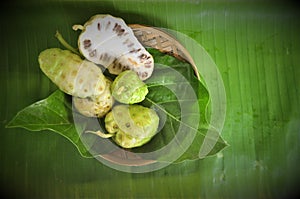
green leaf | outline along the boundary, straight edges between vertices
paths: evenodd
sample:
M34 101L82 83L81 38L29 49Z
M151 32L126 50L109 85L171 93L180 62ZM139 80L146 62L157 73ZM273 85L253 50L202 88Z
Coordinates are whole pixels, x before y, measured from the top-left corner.
M53 93L47 98L43 100L37 102L25 108L19 112L17 114L8 124L6 127L9 128L21 127L31 131L36 131L49 130L57 133L63 136L73 143L77 148L80 153L83 157L91 157L91 156L88 150L83 144L80 139L80 137L76 130L75 126L72 119L72 114L71 99L68 97L71 97L58 90Z
M149 143L137 148L131 149L132 152L143 153L152 152L163 148L171 142L176 143L179 149L175 151L171 148L155 158L161 161L170 161L171 157L176 157L175 153L180 152L181 157L177 156L178 161L191 160L199 158L199 150L206 147L202 146L204 139L210 139L215 144L210 151L208 155L214 155L228 145L219 135L219 132L215 132L215 136L211 137L207 136L207 131L211 128L206 119L208 114L207 109L209 102L209 93L205 87L195 76L190 64L182 61L153 49L148 49L155 59L155 70L152 76L146 83L148 86L149 92L142 104L145 106L153 108L158 112L161 120L161 129ZM49 130L60 134L65 137L75 145L80 153L84 157L90 157L109 152L111 150L107 139L100 138L94 135L81 134L86 130L100 130L98 129L88 129L95 124L95 119L87 118L75 113L75 118L72 108L71 97L58 90L47 98L33 104L19 112L7 126L8 128L21 127L33 131ZM96 121L101 131L105 131L103 120ZM185 115L182 114L184 109ZM191 99L195 97L194 101Z
M134 151L143 152L153 151L162 148L171 141L179 130L179 126L181 127L180 131L185 131L186 134L191 133L195 133L195 137L189 148L185 152L177 161L178 162L189 159L190 160L201 158L200 149L204 150L209 149L208 156L214 155L223 149L228 145L216 130L211 127L206 118L208 113L207 110L209 102L209 94L205 86L197 79L191 66L189 63L182 61L153 49L148 49L153 56L155 61L155 70L151 78L145 83L150 82L148 85L149 93L143 103L145 106L154 107L159 113L163 112L166 116L166 123L160 132L147 144L140 148L132 150ZM197 102L191 105L190 96L186 90L186 89L189 84L197 96ZM176 95L168 87L173 86L178 92L184 93L183 97L186 102L182 102L179 104ZM179 79L169 67L170 66L181 74L188 81L184 82L180 82ZM183 107L189 114L184 116L190 118L183 121L180 112ZM214 146L203 146L204 139L210 140L204 144L211 144ZM197 114L199 114L200 118L194 118L195 110L197 110ZM195 120L199 122L198 125L194 124ZM179 140L179 142L184 142L183 140ZM206 135L208 131L210 135Z

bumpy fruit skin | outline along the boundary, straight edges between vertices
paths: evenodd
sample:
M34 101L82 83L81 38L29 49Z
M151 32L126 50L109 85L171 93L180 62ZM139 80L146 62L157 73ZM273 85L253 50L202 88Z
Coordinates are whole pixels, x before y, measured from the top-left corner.
M83 60L77 55L73 53L68 50L64 50L57 48L52 48L44 50L40 53L38 59L41 69L44 73L52 82L58 86L60 90L70 95L82 98L101 95L104 91L106 86L105 78L101 70L98 66L93 63L89 61Z
M118 101L125 104L133 104L138 103L144 100L146 95L147 95L148 91L147 85L142 81L141 81L136 73L130 70L128 70L119 74L116 78L112 84L111 88L112 96Z
M110 111L113 105L114 101L114 99L111 94L110 88L111 82L112 81L106 78L106 87L104 91L101 95L85 98L73 97L73 103L78 112L88 117L98 117L100 118L104 116Z
M114 134L113 139L118 145L124 148L132 148L141 146L150 141L152 137L156 134L159 123L159 118L155 111L146 107L139 105L118 105L113 108L111 112L108 113L105 118L105 128L110 134Z

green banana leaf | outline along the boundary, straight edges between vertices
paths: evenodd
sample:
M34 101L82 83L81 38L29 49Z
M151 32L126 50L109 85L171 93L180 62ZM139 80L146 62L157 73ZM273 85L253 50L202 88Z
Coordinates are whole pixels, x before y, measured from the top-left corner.
M33 0L21 1L8 1L2 5L0 34L2 39L0 77L2 95L0 101L1 124L0 145L0 163L1 195L7 198L210 198L293 198L297 193L300 174L299 166L300 102L299 86L300 82L300 24L297 4L292 1L242 0L203 0L177 1L173 0L137 1L132 0L122 1L93 1L47 0L42 2ZM202 46L216 64L222 78L226 94L226 114L221 136L231 145L217 155L202 160L188 161L170 165L157 171L137 174L127 173L113 169L94 159L83 159L79 153L74 153L74 147L72 143L58 135L47 131L43 133L29 132L24 129L5 129L7 124L19 110L35 102L45 98L57 88L40 72L36 58L40 51L49 47L57 47L56 37L50 37L59 29L67 41L76 41L77 33L69 29L73 24L84 23L90 16L100 13L109 13L123 18L128 23L136 23L172 29L187 35ZM193 52L193 46L186 45L187 50Z

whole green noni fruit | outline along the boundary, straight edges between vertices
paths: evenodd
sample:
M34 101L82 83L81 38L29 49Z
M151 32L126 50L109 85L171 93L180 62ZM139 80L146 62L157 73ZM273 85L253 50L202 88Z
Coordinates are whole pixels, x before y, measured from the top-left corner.
M113 139L118 145L124 148L131 148L141 146L150 141L152 137L156 134L158 128L159 122L159 118L156 112L150 108L144 107L140 105L116 105L112 110L112 111L107 114L105 118L105 127L109 134L114 134Z
M148 91L147 85L141 80L140 79L136 73L136 72L130 70L126 70L118 75L113 82L111 86L111 92L113 97L118 101L125 104L133 104L138 103L144 100L146 95L147 95Z

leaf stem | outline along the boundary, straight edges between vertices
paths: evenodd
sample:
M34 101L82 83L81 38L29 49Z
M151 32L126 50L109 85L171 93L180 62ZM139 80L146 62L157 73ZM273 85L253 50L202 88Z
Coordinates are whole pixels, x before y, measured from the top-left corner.
M57 29L55 36L63 46L67 49L80 56L81 56L81 55L78 50L73 47L67 42L66 41L59 32Z
M97 135L103 138L109 138L115 135L113 134L106 134L100 131L85 131L85 133L89 133Z

